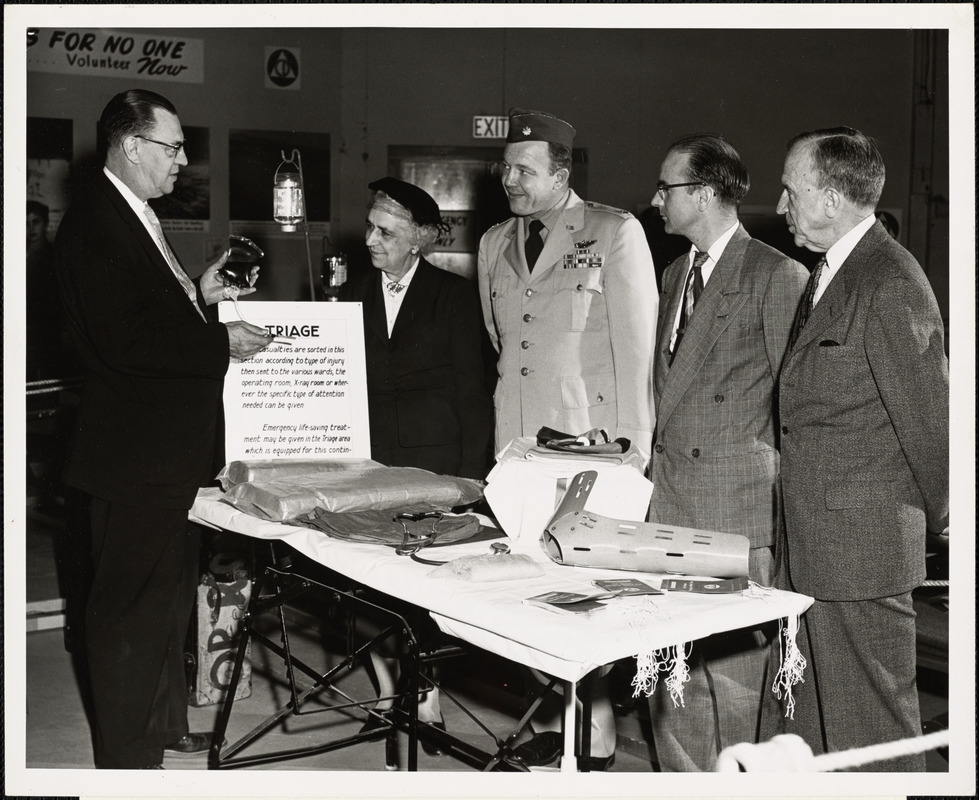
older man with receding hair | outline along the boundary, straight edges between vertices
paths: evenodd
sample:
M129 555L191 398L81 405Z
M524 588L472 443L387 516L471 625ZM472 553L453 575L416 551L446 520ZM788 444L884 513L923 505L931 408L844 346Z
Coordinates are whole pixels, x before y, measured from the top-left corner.
M873 214L884 184L885 167L876 143L860 132L846 127L803 133L790 142L784 166L778 212L785 215L796 244L824 254L811 277L797 315L780 379L779 402L788 587L816 598L805 616L798 644L810 667L805 682L796 687L794 720L783 720L788 731L802 735L815 752L837 751L916 736L921 733L916 683L915 618L910 592L925 578L925 534L947 529L949 512L948 371L942 319L930 284L913 256L890 236ZM923 754L875 762L866 769L892 771L923 771Z

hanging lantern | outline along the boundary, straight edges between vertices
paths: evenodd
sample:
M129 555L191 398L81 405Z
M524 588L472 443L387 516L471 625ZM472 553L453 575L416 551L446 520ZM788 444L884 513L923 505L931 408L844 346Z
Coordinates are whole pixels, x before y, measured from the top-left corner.
M274 181L274 202L273 219L281 226L283 231L292 232L297 229L297 225L305 220L305 214L303 190L303 181L300 158L297 150L293 150L290 158L286 159L284 150L282 154L283 159L276 171Z

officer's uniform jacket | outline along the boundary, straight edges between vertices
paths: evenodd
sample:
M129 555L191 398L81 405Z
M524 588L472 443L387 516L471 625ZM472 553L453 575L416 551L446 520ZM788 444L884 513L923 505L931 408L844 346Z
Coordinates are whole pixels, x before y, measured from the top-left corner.
M499 353L497 386L495 393L497 453L514 437L535 435L542 425L570 433L581 433L596 427L605 429L611 438L625 437L649 453L654 417L652 393L652 360L658 297L652 260L640 223L628 212L582 200L572 191L554 229L550 230L532 275L528 269L524 253L527 219L514 217L490 229L481 239L478 260L478 280L484 319L493 345Z

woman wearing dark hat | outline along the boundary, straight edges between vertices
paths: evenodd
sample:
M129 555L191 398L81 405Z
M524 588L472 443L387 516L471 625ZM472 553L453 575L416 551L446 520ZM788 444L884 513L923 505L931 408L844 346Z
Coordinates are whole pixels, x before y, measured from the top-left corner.
M483 479L489 465L493 413L492 403L485 386L481 349L482 319L475 285L461 276L434 267L423 256L445 228L436 201L421 188L389 176L368 184L373 193L368 205L366 239L374 270L342 286L339 300L362 302L372 459L389 466L417 467L441 474ZM437 689L419 699L419 720L443 726ZM377 654L372 654L381 697L395 693L391 669ZM387 767L396 769L397 757L388 738ZM430 755L441 754L436 746L423 740L422 747ZM390 700L379 703L376 712L390 706ZM373 715L365 727L379 727Z
M423 256L444 228L438 206L428 192L391 176L369 183L372 194L368 207L366 241L375 270L343 286L339 299L363 303L372 458L389 466L412 466L443 474L482 479L487 471L493 406L485 387L481 351L482 321L475 286L465 278L434 267Z

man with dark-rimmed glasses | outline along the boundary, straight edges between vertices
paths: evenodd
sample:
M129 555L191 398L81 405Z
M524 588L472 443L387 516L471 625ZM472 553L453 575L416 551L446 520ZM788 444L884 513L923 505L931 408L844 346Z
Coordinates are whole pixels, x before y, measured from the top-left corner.
M187 513L199 488L214 477L223 380L230 358L246 358L266 348L272 339L264 330L239 321L221 325L214 310L225 289L216 272L227 259L223 255L195 281L187 275L147 201L172 192L180 167L187 164L180 123L172 103L155 93L132 89L115 96L105 107L98 126L105 153L104 169L92 179L62 219L55 245L59 291L66 310L66 322L86 367L86 382L64 475L65 482L90 496L94 578L86 611L85 640L94 708L96 767L101 768L161 768L164 755L192 755L208 751L210 735L189 732L183 649L196 587L199 552L198 533L188 530Z
M683 138L672 144L661 167L653 206L659 209L667 233L685 236L692 249L673 262L664 273L654 359L654 395L657 417L651 465L652 495L649 520L665 524L744 535L750 540L749 578L769 586L774 578L775 488L779 462L773 418L774 391L793 318L806 282L806 269L779 252L751 238L739 223L738 209L749 189L749 176L736 150L720 136L701 135ZM747 630L698 640L689 654L690 680L683 687L684 706L675 709L668 693L656 692L650 699L652 728L661 771L711 770L721 747L756 739L767 657L764 630Z

